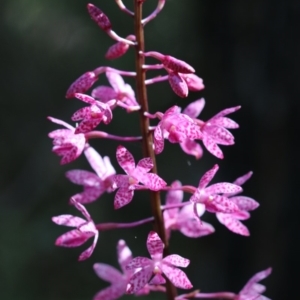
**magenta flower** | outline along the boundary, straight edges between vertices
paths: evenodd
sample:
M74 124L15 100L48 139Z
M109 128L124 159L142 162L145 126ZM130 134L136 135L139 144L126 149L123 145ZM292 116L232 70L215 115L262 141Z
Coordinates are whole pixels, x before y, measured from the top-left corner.
M170 237L171 230L178 230L187 237L196 238L210 234L211 234L215 231L213 226L203 221L200 222L198 218L195 217L192 204L189 204L180 209L178 208L166 209L163 214L166 232L168 237ZM183 199L183 190L177 190L181 187L181 183L179 181L175 181L170 186L175 189L168 192L166 198L166 205L172 205L181 203ZM199 214L199 218L205 211L205 207L203 204L197 203L197 211Z
M190 117L185 114L180 113L181 109L177 106L174 106L170 108L162 115L161 120L156 127L154 131L154 139L155 153L158 154L162 152L164 148L164 138L168 139L172 143L183 143L187 139L193 140L202 138L202 134L199 127Z
M261 294L266 290L265 286L259 283L258 282L264 279L270 275L272 271L272 267L257 273L249 280L236 297L234 297L234 300L270 300L270 299L262 295Z
M195 192L190 199L191 202L194 203L194 212L198 216L196 203L200 203L204 204L207 211L214 213L219 212L229 213L240 212L237 204L232 201L227 197L220 194L238 193L242 191L241 187L235 184L225 182L219 183L214 184L208 187L207 186L213 178L219 168L217 164L213 168L205 173L200 180L199 185Z
M75 133L85 133L90 131L93 129L103 121L103 123L107 124L111 122L112 118L112 113L111 109L116 106L116 100L112 100L105 103L96 100L92 97L84 94L78 93L74 93L76 98L82 101L90 104L90 106L81 108L73 114L72 119L74 121L78 121L82 120L80 124L76 127Z
M73 170L66 172L66 177L72 182L78 185L82 185L85 191L78 193L71 197L71 199L74 199L78 202L84 204L90 203L96 200L106 191L111 193L112 177L116 173L110 162L110 159L107 157L102 158L98 152L92 147L88 147L84 152L87 159L94 170L96 174L88 171L82 170Z
M113 267L103 263L97 263L93 265L95 273L96 271L97 276L106 281L111 283L110 286L100 291L94 296L93 300L113 300L117 299L126 293L126 289L129 279L132 274L132 270L126 270L125 266L130 262L132 258L132 254L130 250L124 240L120 240L117 245L118 261L123 273Z
M114 201L114 205L115 209L121 208L131 202L134 194L134 190L143 187L137 184L140 182L146 187L151 190L156 191L161 189L166 186L166 182L157 175L149 172L153 167L153 163L151 158L142 158L135 167L135 161L131 153L123 146L119 146L117 149L116 156L118 162L121 167L127 175L114 175L113 179L114 183L113 185L114 189L119 189L116 193Z
M91 256L97 243L99 233L90 215L87 211L84 206L77 202L73 199L71 201L77 209L81 212L85 219L76 216L70 215L62 215L51 218L53 222L59 225L63 225L77 228L63 234L56 239L55 245L65 247L77 247L83 244L92 237L94 237L94 240L91 246L80 254L78 260L81 261L85 260Z
M151 231L148 236L146 245L151 258L143 257L134 257L126 266L126 270L134 270L134 274L130 277L126 292L130 294L135 293L144 287L147 283L157 285L164 284L166 281L162 274L164 274L173 284L176 287L184 289L188 289L192 288L192 285L184 272L176 267L187 267L190 261L176 254L170 255L163 258L163 251L164 245L156 232Z
M220 223L227 227L230 230L235 233L246 236L250 235L248 228L244 224L239 221L241 220L245 220L251 217L248 211L254 210L259 206L258 202L251 198L244 196L237 196L238 193L234 193L230 194L222 194L224 195L238 206L239 210L238 212L228 213L223 213L219 212L215 214ZM248 173L238 178L233 183L240 186L243 184L252 176L252 172L248 172Z
M118 100L118 105L123 107L127 109L127 111L137 110L140 107L135 98L135 94L133 90L130 85L125 83L122 77L118 74L112 71L106 71L106 75L109 82L112 87L104 86L99 86L92 90L92 97L96 98L105 103L113 99Z
M66 96L66 98L70 98L74 97L75 93L83 93L87 91L98 79L98 78L95 73L90 71L91 72L86 72L73 82L67 91Z
M53 145L52 151L58 155L62 157L60 164L66 164L76 159L80 156L84 149L86 144L86 140L84 134L75 134L75 128L63 121L56 119L52 117L47 118L52 122L61 125L68 129L61 129L55 130L49 133L48 136L53 139Z

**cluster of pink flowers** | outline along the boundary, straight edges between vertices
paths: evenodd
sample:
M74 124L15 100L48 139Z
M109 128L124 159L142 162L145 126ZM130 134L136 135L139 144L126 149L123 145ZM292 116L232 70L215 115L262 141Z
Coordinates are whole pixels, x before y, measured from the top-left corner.
M62 215L51 218L54 223L74 228L57 238L55 245L65 247L78 247L93 237L93 244L79 255L79 261L88 259L95 249L100 231L138 226L157 219L157 216L162 216L160 226L165 233L150 231L146 243L150 257L134 257L124 240L120 240L117 245L118 259L123 273L104 263L93 264L96 275L112 284L95 295L94 300L114 300L126 293L140 295L148 294L152 291L169 292L164 285L167 279L175 287L190 290L193 286L185 273L180 268L186 268L191 261L176 254L168 254L164 250L165 244L170 238L172 230L178 230L188 238L198 238L214 233L214 227L200 219L204 213L213 213L221 223L234 233L249 237L249 230L242 222L250 217L249 211L256 209L260 205L254 199L242 195L242 186L252 175L251 171L232 182L220 182L209 185L219 168L217 164L200 177L199 186L183 185L178 179L169 184L157 174L155 156L163 152L165 140L179 144L184 153L200 159L204 153L200 141L209 153L220 159L224 157L220 145L234 145L234 135L227 129L236 129L240 125L226 116L237 111L240 106L224 109L206 121L197 119L205 104L203 97L191 103L182 110L179 106L172 106L164 112L151 112L146 110L143 96L136 96L131 86L125 82L122 76L134 76L141 90L146 91L146 85L168 80L172 90L180 97L187 97L189 91L201 91L204 87L202 79L195 74L194 68L185 62L174 57L154 51L144 52L141 40L135 35L131 34L124 38L117 35L112 29L112 25L108 17L92 3L87 5L90 16L103 31L117 42L107 50L106 59L115 59L125 54L131 47L135 47L138 59L135 73L102 66L81 75L67 90L66 98L75 98L87 104L72 115L71 120L79 123L73 126L49 116L50 121L65 128L52 131L48 136L53 139L53 152L62 157L61 164L71 163L83 153L94 172L83 170L71 170L66 173L66 177L75 184L82 186L82 191L70 197L70 202L85 218L69 215ZM84 205L96 201L105 193L115 192L113 207L117 209L130 204L138 190L151 190L157 197L161 191L167 191L165 205L159 204L154 216L130 223L102 223L96 224ZM156 125L147 127L140 137L124 137L97 130L98 125L103 126L113 121L113 111L119 107L129 113L138 112L144 121L157 120ZM148 148L149 155L140 159L136 164L135 159L128 149L121 145L116 147L116 159L125 174L117 174L109 157L102 157L90 144L90 140L96 138L111 139L120 142L144 141ZM174 295L173 299L204 298L222 298L240 300L269 299L261 295L265 288L257 282L268 276L272 272L270 268L255 275L237 295L230 292L204 293L195 291L188 294ZM135 0L135 12L129 11L121 0L117 0L118 7L125 13L135 17L137 31L142 34L144 26L155 17L164 8L165 0L158 0L156 9L147 17L142 20L139 14L144 1ZM167 75L146 79L139 73L164 69ZM104 72L111 86L103 86L93 87L99 76ZM153 65L147 65L143 62L148 56L156 59L160 63ZM188 201L183 202L184 191L191 195Z

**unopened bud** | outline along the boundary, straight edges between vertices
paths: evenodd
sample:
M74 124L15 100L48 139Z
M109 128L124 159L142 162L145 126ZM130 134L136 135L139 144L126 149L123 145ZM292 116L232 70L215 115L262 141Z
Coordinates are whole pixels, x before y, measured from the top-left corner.
M188 88L187 84L183 79L178 73L170 72L169 75L169 82L173 91L180 97L183 98L187 97L188 93Z
M181 60L175 58L171 56L164 56L164 60L163 58L162 63L166 68L170 69L175 72L180 73L187 73L185 74L193 73L195 72L194 68L185 62Z
M108 59L114 59L118 58L122 56L126 53L129 48L129 45L123 42L117 42L109 48L105 55L105 58ZM135 41L135 36L131 35L129 35L126 39L128 40Z
M87 6L88 11L91 17L97 24L102 30L106 31L111 29L112 27L111 23L109 19L99 8L94 5L89 3Z
M74 94L77 93L83 93L87 91L97 80L98 79L94 72L87 72L82 75L76 80L71 85L67 91L66 96L66 98L70 98L74 97Z

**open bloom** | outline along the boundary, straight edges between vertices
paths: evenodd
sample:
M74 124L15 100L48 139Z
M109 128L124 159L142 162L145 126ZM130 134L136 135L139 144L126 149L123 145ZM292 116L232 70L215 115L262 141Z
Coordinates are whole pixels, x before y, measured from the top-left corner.
M239 220L245 220L250 218L250 214L249 211L256 209L259 205L259 203L253 199L249 197L238 195L240 193L232 193L230 194L222 194L224 195L238 206L239 210L238 212L228 213L223 213L219 212L215 214L220 223L227 227L230 230L235 233L246 236L250 235L248 228ZM248 172L248 173L238 178L233 183L240 186L243 184L252 176L252 172Z
M239 294L235 296L234 300L270 300L270 299L262 295L261 294L266 290L265 286L259 283L258 282L264 279L270 275L272 271L272 267L262 271L255 274L246 284L239 293Z
M213 184L208 187L207 186L213 178L219 168L216 164L212 169L206 172L200 179L198 187L195 192L190 199L191 202L194 203L194 207L195 215L198 215L197 210L197 203L201 203L205 205L205 209L210 212L214 213L219 212L230 213L239 212L239 209L237 205L227 197L221 194L237 193L242 191L241 187L235 184L225 182Z
M53 147L52 151L58 155L63 157L59 163L66 164L76 159L80 156L84 149L86 144L86 140L84 134L75 134L75 128L63 121L50 117L47 118L54 123L62 125L67 129L61 129L55 130L49 133L48 136L53 139Z
M134 190L142 187L138 183L140 182L150 190L157 191L161 189L166 186L166 182L162 179L156 174L148 172L153 168L153 163L151 158L142 158L135 167L135 161L131 153L123 146L119 146L117 149L116 156L118 162L121 167L126 173L128 175L122 175L118 174L113 177L114 184L113 185L114 189L119 188L115 195L114 204L115 209L121 208L129 203L132 199L134 194Z
M162 152L164 148L164 139L168 139L172 143L181 143L188 139L193 140L202 138L202 134L199 127L188 115L180 113L181 109L177 106L173 106L166 111L161 117L161 120L156 127L154 131L154 139L155 153L158 154Z
M100 291L94 296L93 300L113 300L117 299L126 293L126 289L129 279L132 274L132 270L126 270L125 266L130 262L132 258L132 254L125 241L121 240L117 244L118 261L123 273L111 266L103 263L97 263L93 265L95 273L96 271L97 276L111 284L110 286Z
M72 182L79 185L82 185L84 189L83 192L75 194L70 198L75 200L78 202L84 204L92 202L96 200L106 191L111 193L112 177L116 173L112 165L111 165L109 157L102 158L100 154L92 147L88 147L84 152L86 157L90 164L96 173L91 172L83 170L71 170L66 173L66 177Z
M167 235L170 236L171 230L178 230L187 237L196 238L210 234L215 231L213 226L203 221L200 222L198 218L195 217L193 210L193 204L191 203L180 209L176 208L166 209L163 214L164 218L164 222ZM181 183L179 181L175 181L170 185L176 190L172 190L167 193L166 200L166 205L173 205L181 203L183 199L183 190L177 190L181 187ZM197 203L197 211L200 218L205 211L205 207L202 203Z
M156 232L151 231L148 236L146 245L151 258L143 257L134 257L126 266L126 270L135 270L129 281L127 288L127 293L131 294L136 292L143 288L147 283L157 285L164 284L166 281L162 274L164 274L177 288L188 289L192 288L192 285L184 272L176 267L187 267L190 261L176 254L170 255L163 258L163 251L164 245Z
M99 86L92 90L92 96L97 99L105 103L113 99L118 100L118 105L123 107L127 109L127 111L137 110L140 107L136 100L134 91L129 84L125 83L122 77L118 74L112 71L106 71L106 75L109 82L112 87L104 86Z
M98 237L98 231L90 215L87 211L84 206L74 200L71 200L72 204L81 212L85 219L76 216L70 215L63 215L52 217L52 221L57 224L77 228L63 234L56 239L55 245L65 247L76 247L80 246L93 236L94 238L92 245L87 249L81 253L79 257L79 261L85 260L91 256L97 243Z

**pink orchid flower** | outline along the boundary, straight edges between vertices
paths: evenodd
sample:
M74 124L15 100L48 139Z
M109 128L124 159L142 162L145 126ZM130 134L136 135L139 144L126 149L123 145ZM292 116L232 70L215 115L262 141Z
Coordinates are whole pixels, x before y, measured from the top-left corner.
M212 169L206 172L199 181L199 185L195 192L189 200L194 204L194 211L196 216L200 214L197 213L197 208L196 204L201 203L205 205L205 209L210 212L214 213L219 212L229 213L240 212L237 204L232 201L227 197L220 194L238 193L242 191L241 187L235 184L225 182L219 183L214 184L208 187L207 186L213 178L219 168L216 164Z
M102 158L98 152L92 147L88 147L84 152L87 159L91 166L97 174L88 171L82 170L73 170L66 172L66 177L72 182L78 185L82 185L85 191L78 193L71 197L71 199L74 199L78 202L84 204L90 203L96 200L106 191L111 193L112 177L116 173L111 163L109 157Z
M187 267L190 261L176 254L170 255L163 258L163 251L164 245L156 232L151 231L148 236L146 245L151 258L143 257L134 257L126 266L126 270L134 270L134 274L130 277L126 293L131 294L136 292L143 288L147 283L157 285L164 284L166 281L162 274L164 274L172 283L176 287L184 289L188 289L192 288L192 285L184 272L176 267Z
M161 121L159 122L154 131L154 139L155 153L158 154L162 152L164 148L164 139L168 139L172 143L183 143L187 139L193 140L202 138L202 134L199 127L188 115L180 113L181 109L177 106L173 106L166 111L161 117Z
M122 76L112 71L106 71L106 75L109 82L112 87L104 86L98 86L97 88L93 89L91 95L95 98L105 103L113 99L118 100L118 105L123 107L129 111L137 110L140 107L136 100L134 91L129 84L126 84L123 79Z
M256 209L259 205L259 203L253 199L249 197L236 195L239 193L232 193L230 194L222 194L224 195L238 206L239 210L238 212L229 213L225 213L217 212L216 216L220 223L227 227L230 230L235 233L246 236L250 235L248 228L244 224L239 221L249 219L250 217L249 211ZM252 176L252 172L248 172L248 173L236 179L233 183L240 186L244 184Z
M103 121L104 124L109 124L112 119L112 109L116 104L116 100L111 100L106 103L103 103L94 99L93 97L83 94L79 93L75 93L75 97L80 100L86 103L90 104L90 106L81 108L72 115L71 119L74 121L78 121L82 120L76 128L75 133L85 133L90 131L100 124Z
M118 190L115 195L114 204L115 209L121 208L131 202L134 194L134 190L143 187L137 184L140 182L146 187L151 190L156 191L161 189L166 186L166 182L157 175L149 172L153 167L153 163L151 158L142 158L135 167L135 161L131 153L123 146L119 146L117 149L116 156L118 162L121 167L127 175L114 175L113 180L114 181L113 188Z
M213 226L203 221L199 222L199 218L196 218L193 211L193 203L187 205L180 209L178 208L166 209L163 214L164 218L165 227L168 238L169 238L172 230L178 230L184 235L192 238L196 238L214 233L215 230ZM171 187L175 189L168 192L166 198L166 205L172 205L181 203L183 199L183 191L179 190L181 186L180 181L176 181L171 184ZM197 203L197 212L199 213L199 217L202 216L205 211L205 207L202 203Z
M55 130L49 133L48 136L53 139L53 147L52 151L58 155L62 157L60 164L66 164L76 159L80 156L84 149L86 145L86 140L84 134L75 134L75 128L63 121L52 117L47 118L52 122L61 125L68 129L61 129Z
M76 216L70 215L63 215L52 217L52 221L57 224L77 228L63 234L56 239L55 245L65 247L77 247L83 244L92 237L94 237L94 240L91 246L80 254L78 260L81 261L85 260L91 256L97 243L99 233L90 215L87 211L84 206L72 199L71 201L74 206L81 212L85 219Z
M234 300L271 300L265 296L261 295L261 294L265 292L266 289L265 286L259 283L258 282L264 279L270 275L272 271L272 267L262 271L255 274L246 284L239 293L239 294L234 297Z
M132 274L132 270L126 270L126 266L132 259L132 254L129 248L126 244L124 240L120 240L117 245L118 261L123 273L111 266L103 263L97 263L93 265L95 273L96 271L97 276L111 284L110 286L100 291L94 296L93 300L114 300L119 298L126 293L126 289L129 279Z

